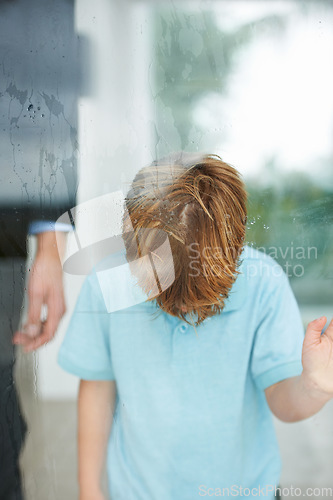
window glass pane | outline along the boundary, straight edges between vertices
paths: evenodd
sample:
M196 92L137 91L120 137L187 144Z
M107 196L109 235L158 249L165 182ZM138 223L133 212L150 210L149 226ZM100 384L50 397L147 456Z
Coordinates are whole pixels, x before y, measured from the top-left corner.
M249 195L248 243L265 251L280 263L290 278L301 305L313 306L332 303L332 272L333 238L332 234L333 200L332 134L333 116L333 71L331 63L333 40L333 10L328 2L217 2L198 5L185 2L173 10L162 4L155 10L154 99L156 118L156 150L163 155L170 149L183 149L218 153L242 172L247 183Z

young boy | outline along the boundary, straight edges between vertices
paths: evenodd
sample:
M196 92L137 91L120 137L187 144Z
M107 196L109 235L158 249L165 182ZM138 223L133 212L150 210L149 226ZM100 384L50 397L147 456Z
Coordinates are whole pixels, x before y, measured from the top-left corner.
M142 169L136 177L127 196L123 235L129 267L149 300L108 314L98 278L94 272L87 278L80 294L59 358L62 367L81 378L79 397L79 468L80 500L103 500L100 481L106 449L110 493L112 500L191 500L205 496L237 496L274 498L275 488L279 481L280 463L271 412L283 421L294 422L316 414L333 395L333 323L321 334L327 318L321 318L310 323L305 336L296 302L283 270L268 256L244 246L246 219L246 193L237 171L217 157L209 155L195 159L184 152ZM157 284L158 294L152 290Z

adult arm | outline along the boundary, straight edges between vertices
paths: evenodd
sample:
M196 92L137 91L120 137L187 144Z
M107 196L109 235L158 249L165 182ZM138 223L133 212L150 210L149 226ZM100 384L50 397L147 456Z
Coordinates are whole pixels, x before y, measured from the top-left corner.
M333 319L323 334L322 331L327 319L323 317L311 322L308 326L303 343L302 358L303 371L300 376L289 378L275 384L269 387L265 390L266 398L269 406L274 415L281 420L287 422L295 422L310 417L319 411L329 400L333 398Z
M37 234L37 250L33 265L29 271L28 292L28 312L27 321L21 330L15 333L12 341L16 344L21 344L24 348L26 352L34 350L38 348L52 339L57 329L59 323L66 310L64 296L62 267L60 258L65 249L66 237L66 232L47 231ZM43 323L41 320L41 312L43 304L47 306L47 318Z

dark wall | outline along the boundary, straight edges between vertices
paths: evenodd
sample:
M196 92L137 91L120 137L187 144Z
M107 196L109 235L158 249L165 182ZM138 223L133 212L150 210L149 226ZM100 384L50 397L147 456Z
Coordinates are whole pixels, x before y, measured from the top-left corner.
M29 220L38 219L53 220L65 210L74 205L77 182L77 101L79 90L78 38L74 30L74 0L18 0L0 1L0 211L0 256L24 254L27 225Z

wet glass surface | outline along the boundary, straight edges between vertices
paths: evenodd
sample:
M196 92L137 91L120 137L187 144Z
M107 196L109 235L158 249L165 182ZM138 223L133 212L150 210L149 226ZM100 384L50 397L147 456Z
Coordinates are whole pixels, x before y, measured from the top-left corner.
M25 244L30 222L53 222L70 209L114 193L126 194L139 168L175 151L218 154L242 173L249 194L246 242L277 260L289 278L299 304L304 324L320 315L332 316L333 214L333 169L332 165L333 85L333 4L328 1L185 1L171 2L99 0L95 2L62 0L1 1L0 6L0 303L1 312L0 353L3 386L1 403L9 430L0 433L0 444L7 439L18 448L24 432L13 397L9 401L4 395L13 385L12 373L14 354L10 340L20 320L23 325L29 308L27 302L22 310L22 297L28 290L37 236L29 236L27 265ZM57 367L57 355L86 271L65 273L64 282L67 310L53 342L32 354L17 350L16 374L23 415L29 427L21 460L26 499L77 498L74 409L78 381ZM282 479L285 485L330 487L332 436L330 429L332 406L328 405L322 413L297 426L295 433L277 423L284 464ZM99 226L98 218L81 216L81 230L86 245L105 240L108 218L114 220L116 210ZM111 279L104 275L103 287ZM10 445L4 457L11 457ZM72 219L62 221L71 225Z

